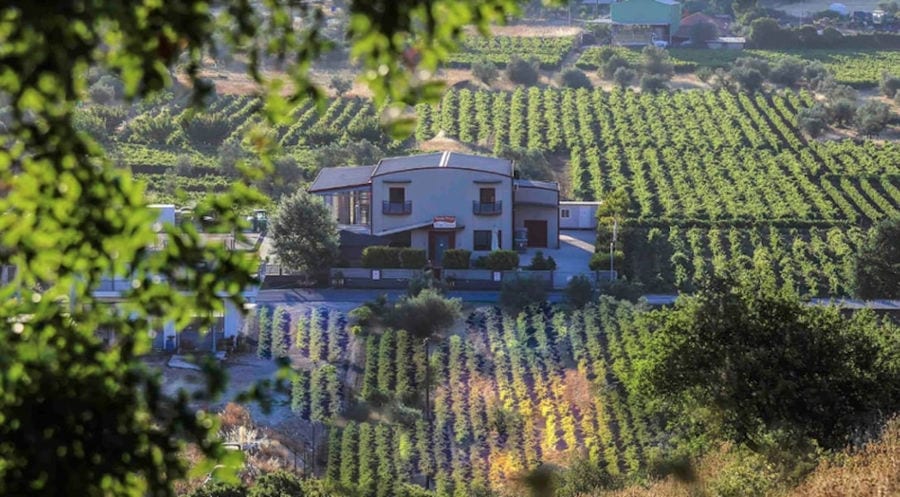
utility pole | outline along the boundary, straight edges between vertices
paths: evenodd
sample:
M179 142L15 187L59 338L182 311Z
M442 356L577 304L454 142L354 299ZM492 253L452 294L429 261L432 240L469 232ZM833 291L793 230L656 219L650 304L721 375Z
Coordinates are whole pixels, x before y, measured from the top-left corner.
M425 368L425 407L424 412L427 429L427 435L431 436L431 419L429 407L430 371L429 337L425 337L423 341L425 352L425 357L426 361ZM425 478L425 489L430 490L430 475L426 471Z

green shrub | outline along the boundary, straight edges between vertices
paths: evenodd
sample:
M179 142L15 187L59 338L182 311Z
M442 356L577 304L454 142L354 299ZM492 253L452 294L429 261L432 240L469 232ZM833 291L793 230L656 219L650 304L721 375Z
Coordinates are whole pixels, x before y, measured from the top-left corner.
M570 306L576 309L582 308L593 300L594 292L593 284L587 276L581 275L576 275L568 282L565 291L565 300Z
M515 314L517 314L530 305L542 303L546 301L546 288L544 282L536 278L517 278L519 277L503 281L500 293L500 305L506 311Z
M900 76L896 76L885 73L883 76L879 86L881 91L885 96L889 98L893 98L897 94L900 89Z
M382 246L371 246L364 249L362 255L362 263L365 268L399 268L402 266L400 256L402 248Z
M577 89L579 88L592 89L593 86L590 80L584 72L574 68L569 68L562 73L560 81L563 87Z
M608 251L602 251L600 252L595 252L592 256L589 263L589 268L594 271L601 270L610 270L610 259ZM621 268L624 261L624 253L620 250L616 250L614 253L614 268Z
M646 74L640 78L640 87L642 92L655 93L664 90L668 88L667 83L668 80L662 76L654 74Z
M472 63L471 69L474 76L485 84L490 85L495 80L498 75L497 67L491 62L485 59L481 59Z
M421 269L425 267L427 261L425 249L401 248L399 251L399 261L400 265L399 267L407 269Z
M535 270L556 270L556 264L555 260L551 257L544 258L542 251L537 251L533 257L529 266L528 265L528 269Z
M449 249L444 252L443 259L443 267L446 269L468 269L470 264L471 252L465 249Z
M517 252L510 250L497 250L491 252L487 255L479 258L476 262L476 267L497 271L510 270L517 268L519 264L519 256Z
M513 83L528 85L533 85L537 83L539 75L535 64L517 57L514 57L509 63L506 70L507 76Z

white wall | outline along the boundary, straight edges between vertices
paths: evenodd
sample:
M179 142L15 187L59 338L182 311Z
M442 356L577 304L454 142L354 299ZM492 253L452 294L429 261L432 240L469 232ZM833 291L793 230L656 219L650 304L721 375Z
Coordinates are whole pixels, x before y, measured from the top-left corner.
M596 217L596 212L599 204L595 202L565 202L560 204L559 209L559 220L561 229L595 229L597 224ZM569 216L563 218L564 210L568 210Z

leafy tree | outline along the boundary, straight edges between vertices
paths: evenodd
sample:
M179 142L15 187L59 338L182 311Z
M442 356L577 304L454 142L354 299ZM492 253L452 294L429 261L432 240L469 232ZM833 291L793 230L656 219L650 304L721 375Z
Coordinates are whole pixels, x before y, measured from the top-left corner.
M605 79L609 80L613 79L616 72L621 68L629 68L630 66L627 60L617 54L613 54L602 64L602 74Z
M352 80L338 76L333 76L329 82L329 86L335 91L336 95L340 97L342 96L352 89L353 85Z
M498 76L498 71L495 65L491 62L487 60L479 60L471 63L471 69L474 76L485 84L490 85Z
M773 66L769 75L769 79L774 83L789 86L795 86L804 74L805 64L803 60L795 57L783 57Z
M690 36L692 44L696 46L705 47L708 41L716 39L718 36L718 30L716 25L710 22L703 21L696 24L690 28Z
M211 482L200 487L185 495L184 497L245 497L247 494L247 489L241 484L231 484L220 482Z
M755 92L762 89L764 78L763 74L755 68L743 66L736 66L731 69L730 76L744 91L751 92Z
M790 295L765 286L752 274L740 281L731 276L709 281L697 296L681 298L673 309L651 313L645 324L652 328L652 340L633 370L639 372L628 381L629 388L695 413L710 413L706 421L726 435L755 449L775 430L797 442L811 438L827 448L841 448L855 430L866 426L875 416L900 409L900 385L896 380L900 367L899 349L887 346L889 337L898 332L896 326L876 319L872 313L858 313L847 319L834 307L811 307Z
M324 47L320 33L327 18L316 3L227 1L218 9L198 0L126 2L99 0L89 3L5 2L0 9L0 97L13 110L0 135L0 182L9 188L0 200L0 264L17 266L16 279L1 288L0 318L13 330L0 341L0 370L4 371L0 395L0 495L63 495L76 491L85 496L172 495L172 484L185 476L188 467L179 455L185 443L194 443L206 457L195 465L198 472L232 473L240 454L222 449L208 414L190 409L187 396L165 396L158 375L139 360L151 346L150 331L174 322L181 329L198 316L205 328L229 300L242 309L242 289L255 279L253 260L216 244L205 244L192 226L168 226L168 243L161 251L146 250L158 240L152 226L156 217L129 171L115 167L92 138L74 130L76 105L87 98L85 76L89 67L121 77L128 101L151 96L172 85L175 64L189 84L193 104L202 105L210 84L199 77L200 62L218 34L246 62L249 75L266 90L263 113L270 124L287 117L288 102L322 95L312 82L311 66ZM439 84L418 79L423 70L435 71L465 25L474 24L484 31L520 11L515 0L375 0L349 3L348 43L364 72L378 108L384 104L401 109L420 98L437 102ZM265 201L259 193L238 181L225 192L201 199L204 210L215 213L217 231L240 233L241 211ZM127 276L135 283L116 307L100 301L94 293L105 275ZM207 385L193 396L198 402L222 389L220 369L210 364ZM268 169L269 140L256 132L248 142ZM284 77L261 72L262 64L277 58L285 63ZM95 333L100 328L116 332L116 347L106 349ZM410 132L409 122L401 119L391 128L399 134ZM406 57L409 39L415 40L416 62Z
M534 85L538 82L539 74L536 65L532 62L527 61L519 57L513 57L508 64L506 69L506 73L509 80L515 83L530 86Z
M257 356L262 359L270 359L272 356L272 323L271 308L267 306L263 306L258 309L258 330L259 330L257 350Z
M879 86L880 89L883 94L884 95L889 98L894 98L900 88L900 77L885 73L882 77Z
M735 60L733 67L737 67L753 69L757 70L763 77L768 77L771 71L771 66L768 60L758 57L742 57Z
M461 314L461 301L457 299L447 299L434 289L426 288L414 296L403 297L393 308L388 311L385 320L385 324L396 329L403 329L420 338L429 337L451 326Z
M561 83L563 87L577 89L579 88L592 89L593 85L585 73L575 68L569 68L564 71L561 76Z
M667 89L667 83L668 79L664 76L652 74L644 74L640 80L640 87L642 92L656 93L663 90Z
M892 114L889 106L882 102L875 100L868 100L857 108L854 119L855 126L859 133L868 136L876 135L883 131L892 118Z
M335 258L338 244L336 224L328 210L321 201L303 190L299 190L291 196L283 198L272 221L272 243L273 253L281 263L300 271L309 271L329 267Z
M642 68L647 75L652 75L659 76L665 79L670 79L674 72L673 65L670 56L666 50L655 46L647 46L641 51L642 59Z
M302 497L306 494L302 481L296 476L285 471L281 470L264 474L257 479L247 494L248 497L280 497L293 496Z
M290 156L281 156L274 159L272 163L273 167L273 173L261 178L257 183L258 188L270 198L277 201L284 196L296 191L301 186L302 182L305 178L304 171L300 167L296 159Z
M620 67L615 70L613 75L613 79L615 83L619 86L623 88L630 86L637 78L637 72L633 69L626 67Z
M568 282L565 291L565 295L566 303L576 309L580 309L593 300L594 294L594 290L592 282L587 276L581 275L576 275Z
M840 125L846 125L853 121L857 114L857 103L853 100L845 98L839 98L839 99L828 102L827 105L828 114L831 121Z
M828 126L828 117L826 108L822 104L817 104L812 107L801 109L797 115L797 126L811 137L818 137Z
M795 40L789 30L783 30L775 19L765 17L753 20L750 26L750 34L748 38L748 44L755 48L766 49L787 48L791 46Z
M860 248L856 262L856 280L857 294L860 298L871 299L900 299L900 218L885 219L879 223L866 241Z
M290 317L286 309L282 305L275 308L272 320L271 345L271 356L276 359L288 357L290 334Z

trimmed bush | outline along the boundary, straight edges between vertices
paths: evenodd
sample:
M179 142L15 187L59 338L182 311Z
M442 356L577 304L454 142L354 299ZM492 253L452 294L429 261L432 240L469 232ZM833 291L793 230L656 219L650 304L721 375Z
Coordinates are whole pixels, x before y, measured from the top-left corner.
M372 246L364 249L362 255L362 263L365 268L393 268L420 269L425 267L427 262L426 254L424 249L420 249L378 246Z
M519 264L519 254L511 250L497 250L490 252L487 256L479 257L476 261L475 266L480 268L489 269L494 271L511 270L517 268Z
M599 270L610 270L610 259L608 250L603 252L595 252L592 256L589 263L589 268L594 271ZM616 250L614 253L614 269L617 268L621 270L624 260L624 253L620 250Z
M443 267L446 269L468 269L470 264L471 252L465 249L449 249L444 252L443 261Z
M364 249L362 255L362 263L365 268L397 268L401 267L400 254L401 248L382 246L371 246Z
M424 249L402 248L399 253L400 267L406 269L421 269L425 267L427 262L426 253Z

